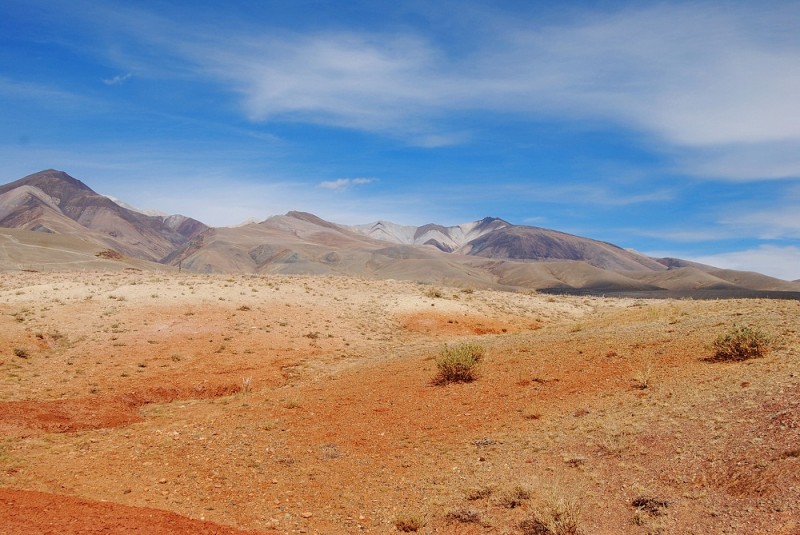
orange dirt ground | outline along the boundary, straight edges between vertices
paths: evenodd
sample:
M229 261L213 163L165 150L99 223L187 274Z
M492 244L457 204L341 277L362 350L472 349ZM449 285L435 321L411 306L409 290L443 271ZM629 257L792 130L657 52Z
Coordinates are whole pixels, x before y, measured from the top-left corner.
M437 289L413 283L339 278L128 273L3 273L0 281L0 533L393 533L416 522L420 533L538 533L534 519L571 518L583 534L712 533L797 535L800 531L800 303L792 300L660 301ZM714 337L735 324L757 325L773 337L772 352L762 358L736 363L708 362ZM436 386L436 356L445 344L476 342L487 348L476 382Z

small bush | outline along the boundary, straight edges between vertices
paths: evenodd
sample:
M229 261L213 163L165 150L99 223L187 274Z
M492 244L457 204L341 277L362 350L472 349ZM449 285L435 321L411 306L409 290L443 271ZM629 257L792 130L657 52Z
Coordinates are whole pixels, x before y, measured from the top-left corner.
M485 499L490 497L493 493L495 489L491 486L476 487L478 488L469 489L465 496L467 500L473 501Z
M14 349L14 353L17 357L25 359L29 357L29 352L24 348L18 347Z
M426 523L424 519L417 515L405 515L397 518L395 521L395 526L398 531L405 532L416 532L424 527Z
M463 509L454 509L447 514L447 520L451 522L455 522L468 524L473 523L480 523L481 519L480 512L472 509L461 508Z
M500 503L504 508L513 509L522 506L526 501L530 499L530 493L526 488L519 486L507 492L501 497Z
M653 516L660 516L666 514L662 509L669 507L669 502L665 500L646 496L639 496L631 502L631 505L640 511L646 512Z
M445 346L436 361L438 370L438 374L435 380L436 384L444 384L454 382L471 382L477 378L477 371L478 365L486 352L482 345L466 343L455 346Z
M438 288L429 288L425 293L426 296L430 298L441 298L445 295L444 294L442 290Z
M549 497L547 505L544 509L538 509L526 519L521 522L518 527L523 535L582 535L578 520L579 512L579 507L577 502L562 496L553 496Z
M769 349L771 340L764 332L759 329L746 326L735 326L726 333L721 334L717 337L713 344L714 355L712 360L721 361L741 361L764 356Z

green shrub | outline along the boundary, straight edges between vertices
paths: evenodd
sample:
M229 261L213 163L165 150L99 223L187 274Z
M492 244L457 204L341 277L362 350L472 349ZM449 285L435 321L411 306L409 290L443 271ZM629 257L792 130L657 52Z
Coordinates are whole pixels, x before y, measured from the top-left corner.
M735 326L727 332L718 336L713 344L714 355L712 360L723 361L740 361L764 356L769 349L771 341L768 335L759 329L746 326Z
M444 384L454 382L471 382L477 378L477 371L478 365L485 353L485 349L481 345L469 343L465 343L450 347L446 345L436 360L438 372L435 382L439 384Z

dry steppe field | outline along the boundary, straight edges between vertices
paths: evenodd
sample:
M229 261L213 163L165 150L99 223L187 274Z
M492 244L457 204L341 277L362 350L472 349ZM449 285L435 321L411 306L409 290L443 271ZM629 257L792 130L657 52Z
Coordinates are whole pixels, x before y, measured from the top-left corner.
M214 276L129 270L120 272L51 273L13 272L0 274L0 533L338 533L716 534L800 534L800 302L791 300L652 300L564 296L449 288L405 282L298 276ZM771 349L764 357L734 362L713 361L712 342L735 325L752 326L771 336ZM438 384L436 358L445 347L467 342L485 347L475 382Z

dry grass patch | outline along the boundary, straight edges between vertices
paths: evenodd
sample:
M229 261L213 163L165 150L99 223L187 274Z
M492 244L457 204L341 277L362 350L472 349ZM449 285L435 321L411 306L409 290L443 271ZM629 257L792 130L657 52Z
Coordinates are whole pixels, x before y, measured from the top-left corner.
M500 504L504 507L510 509L516 508L522 505L530 499L531 495L529 490L521 486L517 486L503 494L500 499Z
M434 380L435 384L445 384L455 382L471 382L478 378L478 366L485 354L485 348L478 344L468 343L464 343L454 346L446 346L437 358L436 363L438 369L438 373Z
M746 326L734 326L727 332L719 335L713 343L712 347L714 351L714 356L709 360L718 361L741 361L764 356L769 350L771 343L771 338L761 330L757 328Z
M451 522L456 522L466 524L477 524L481 522L481 515L479 511L473 509L462 508L458 509L454 509L447 514L447 520Z
M579 506L577 501L566 497L553 495L548 498L545 506L538 509L531 515L517 526L523 535L581 535L582 531L579 523Z
M397 530L401 532L416 532L423 528L426 524L424 518L418 515L409 514L407 515L403 515L397 518L394 523Z

